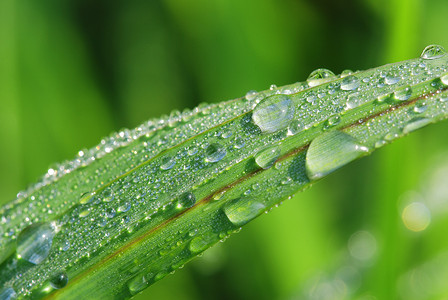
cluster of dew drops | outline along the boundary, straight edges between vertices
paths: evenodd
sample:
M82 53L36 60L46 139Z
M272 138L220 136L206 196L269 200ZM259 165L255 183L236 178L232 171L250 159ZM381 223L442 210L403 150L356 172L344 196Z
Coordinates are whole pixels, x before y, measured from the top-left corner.
M166 138L160 138L157 145L148 145L148 140L144 146L153 149L169 147L169 142L187 138L199 133L205 121L211 127L229 118L252 110L252 121L260 129L262 134L270 134L287 129L287 135L293 135L319 122L326 120L328 128L337 125L345 112L363 104L366 95L374 89L378 90L377 101L381 102L391 97L398 101L407 101L412 95L412 85L438 76L444 85L448 85L447 66L428 67L426 62L446 56L446 51L440 46L432 45L425 48L419 60L400 65L388 72L374 71L367 76L361 76L349 70L343 72L339 77L328 69L318 69L312 72L305 82L278 88L273 84L268 91L261 92L250 91L245 95L245 101L228 102L212 106L203 105L192 111L174 112L168 117L150 121L132 130L124 130L104 140L97 146L89 150L80 151L76 159L51 168L41 181L27 191L18 194L18 199L24 199L37 190L72 172L114 152L116 148L124 147L144 137L148 138L164 128L169 128ZM17 259L23 259L32 264L38 265L45 261L51 251L54 238L64 225L55 221L49 222L35 222L28 220L31 224L18 233L16 251ZM262 202L241 198L244 200L231 202L224 207L224 212L230 221L237 226L245 224L267 208ZM273 165L281 153L280 146L264 148L255 155L255 162L260 168L267 169ZM217 143L205 145L205 162L213 164L222 160L227 154L226 148ZM57 270L48 278L52 289L63 288L69 281L67 273L63 270ZM108 210L102 215L104 223L118 214L128 212L133 205L129 202L120 203L117 208ZM196 203L196 197L192 192L186 190L177 200L177 208L190 208ZM222 138L233 138L235 150L245 147L245 140L229 131L220 133ZM176 166L176 157L165 156L157 167L162 170L170 170ZM18 296L13 286L6 286L0 289L0 299L14 299ZM102 202L113 202L115 195L106 189L101 195ZM81 198L80 204L91 204L96 195L90 194ZM60 251L68 251L72 246L68 239L59 244ZM79 218L89 217L92 208L79 209ZM301 102L293 101L290 95L303 91ZM333 105L324 113L319 111L329 100ZM131 166L136 166L152 155L147 153ZM198 152L198 147L190 147L186 153L191 156ZM3 210L0 222L7 223L11 220L10 216L5 216ZM195 120L197 114L202 114L204 118L198 118L196 127L192 126L190 121ZM183 126L191 131L175 131L176 126ZM12 236L12 232L0 232L4 236ZM317 170L314 175L319 176L321 170ZM415 76L423 72L427 76Z

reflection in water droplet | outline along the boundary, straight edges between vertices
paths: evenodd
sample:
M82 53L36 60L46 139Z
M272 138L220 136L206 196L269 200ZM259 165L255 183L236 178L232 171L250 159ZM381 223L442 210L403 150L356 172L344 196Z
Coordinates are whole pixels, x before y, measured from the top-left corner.
M268 97L264 99L254 108L252 118L254 122L263 132L267 133L271 133L287 128L293 117L295 111L293 103L289 97L285 95L278 94Z
M227 152L225 148L221 145L219 144L212 144L208 146L206 150L206 156L205 160L208 162L217 162L224 158L226 156Z
M360 83L359 79L355 76L354 75L350 75L346 77L341 81L341 89L344 90L354 90L358 88L360 84Z
M271 147L273 148L268 148L261 151L255 155L255 161L258 166L264 169L267 169L271 167L275 162L279 156L281 151L279 147Z
M403 134L404 132L406 134L421 128L431 123L431 120L426 118L415 118L411 120L404 126L403 130Z
M307 80L308 86L313 87L319 85L330 80L335 77L335 74L331 71L327 69L321 68L313 71L309 76Z
M229 202L224 206L223 210L230 222L237 226L241 226L245 224L253 219L257 216L264 212L266 208L265 204L257 199L249 197L245 197L241 198L235 199Z
M362 261L366 261L372 259L376 252L377 248L377 242L375 238L372 234L367 231L358 231L353 234L349 239L348 244L348 249L352 257Z
M330 131L332 132L325 133L319 136L312 141L308 149L306 157L306 168L309 179L319 179L361 156L368 151L368 148L359 144L353 137L345 133L337 131Z
M412 202L406 206L403 210L402 215L402 220L407 229L416 232L422 231L426 229L429 225L431 221L431 212L424 203L418 202Z
M3 300L13 300L17 298L17 295L14 289L10 287L2 287L4 288L0 288L0 299Z
M172 168L175 164L176 162L173 158L169 157L164 157L162 160L160 167L163 170L168 170Z
M403 101L408 100L412 95L412 89L410 86L406 86L399 89L394 92L394 97L396 100Z
M188 208L192 207L195 203L196 202L196 198L193 193L189 192L185 192L187 193L184 193L179 197L177 207L180 208Z
M51 278L50 282L51 286L55 289L60 289L66 286L68 282L68 277L66 273L65 272L61 272L59 273L58 273L54 276Z
M17 253L18 257L28 261L34 264L39 264L45 260L49 253L52 245L53 238L55 234L55 225L48 223L37 223L39 224L34 224L27 227L19 234L17 241Z
M428 45L423 51L420 57L424 59L436 59L441 57L445 55L446 53L446 51L442 46L438 45Z

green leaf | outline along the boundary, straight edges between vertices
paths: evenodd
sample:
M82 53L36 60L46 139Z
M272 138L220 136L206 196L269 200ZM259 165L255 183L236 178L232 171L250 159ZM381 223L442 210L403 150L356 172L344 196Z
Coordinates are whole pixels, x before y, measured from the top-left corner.
M278 203L346 164L392 141L426 125L446 118L448 114L448 84L447 67L448 57L440 46L429 46L419 58L364 71L336 76L326 71L314 72L308 81L256 93L216 105L203 105L191 111L173 112L169 117L148 121L135 129L122 131L102 140L97 147L79 152L79 157L50 169L40 182L19 194L17 199L0 209L0 276L1 296L72 299L114 297L129 298L165 276Z

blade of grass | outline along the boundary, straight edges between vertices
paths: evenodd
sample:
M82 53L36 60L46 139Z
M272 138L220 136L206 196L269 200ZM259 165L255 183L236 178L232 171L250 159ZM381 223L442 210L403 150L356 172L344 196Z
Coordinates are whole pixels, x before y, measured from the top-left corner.
M17 199L1 209L1 228L9 234L0 238L3 262L0 271L0 284L23 296L71 299L88 295L93 298L112 296L128 298L162 278L259 215L275 206L280 202L351 161L372 152L376 149L419 128L446 118L448 114L447 56L441 48L429 48L431 57L420 58L347 75L333 76L324 79L314 78L308 81L266 91L216 105L206 106L182 114L175 112L168 118L150 121L132 131L123 131L103 140L100 145L90 150L82 151L77 159L50 170L40 183L19 195Z

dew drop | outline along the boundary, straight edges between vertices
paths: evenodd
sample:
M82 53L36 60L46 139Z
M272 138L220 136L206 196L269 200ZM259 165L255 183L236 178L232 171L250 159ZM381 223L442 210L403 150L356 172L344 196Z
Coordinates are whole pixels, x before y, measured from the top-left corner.
M402 78L392 73L388 73L385 78L385 83L389 85L392 85L398 83L401 79Z
M263 169L269 169L275 162L279 156L281 151L279 147L272 147L270 148L264 149L259 152L255 155L255 161L257 165Z
M264 99L254 108L252 118L255 124L260 128L262 132L267 133L271 133L287 128L289 124L293 118L295 110L292 102L290 98L285 95L279 94L268 97Z
M445 74L440 77L441 82L445 85L448 85L448 74Z
M64 272L59 272L50 279L50 283L53 288L56 289L60 289L66 286L68 282L68 277L66 273Z
M349 95L348 95L347 99L346 108L348 109L352 109L359 106L361 101L359 100L361 99L359 94L360 93L356 92Z
M247 223L259 215L263 213L266 209L265 204L257 199L249 197L244 197L235 199L229 202L224 206L223 210L225 214L231 223L237 226L241 226Z
M51 248L54 236L56 232L54 224L46 223L36 223L38 224L33 224L25 228L19 235L17 239L17 253L18 257L30 262L34 264L39 264L45 260L49 253Z
M118 207L117 211L120 213L125 212L126 212L131 208L131 204L128 202L126 202L124 203Z
M412 132L425 126L432 122L430 121L432 120L425 118L415 118L411 120L404 126L403 131L403 133L406 134Z
M446 51L442 46L438 45L428 45L423 51L420 57L423 59L428 59L428 60L440 58L446 54Z
M355 76L354 75L350 75L346 77L341 81L341 89L344 90L354 90L358 88L360 84L360 83L359 79Z
M245 146L245 142L243 138L239 137L238 137L235 139L234 148L239 149L243 148Z
M162 160L160 167L160 169L164 170L168 170L172 168L175 164L176 162L173 158L169 157L164 157Z
M403 101L408 100L412 95L412 88L409 86L405 86L399 89L394 92L394 97L396 100Z
M418 103L414 106L413 110L416 114L420 114L426 111L427 109L427 107L425 103Z
M335 77L335 74L331 71L327 69L321 68L313 71L309 76L307 80L308 85L311 87L317 86L321 84L330 80L331 80L331 78Z
M221 145L216 143L208 146L206 150L206 156L205 160L208 162L213 162L211 163L217 162L224 158L226 156L227 152L225 148Z
M330 131L332 132L325 133L319 136L312 141L306 155L306 168L309 179L319 179L361 156L368 151L368 148L359 144L353 137L348 134L338 131Z
M105 190L102 194L103 198L101 199L105 202L112 202L110 201L114 200L114 194L113 190L112 190L109 188Z
M184 193L179 197L177 207L180 208L189 208L193 206L196 202L196 198L194 194L190 192L185 192L187 193Z
M10 287L2 287L4 288L0 288L0 299L3 300L13 300L17 298L17 295L14 289Z
M128 282L128 287L131 294L134 295L138 293L144 289L148 286L148 283L145 277L141 275L138 275L132 279Z
M195 253L193 254L199 253L205 250L214 244L215 240L214 240L212 235L204 235L202 236L198 236L192 239L189 245L189 248L190 252Z

